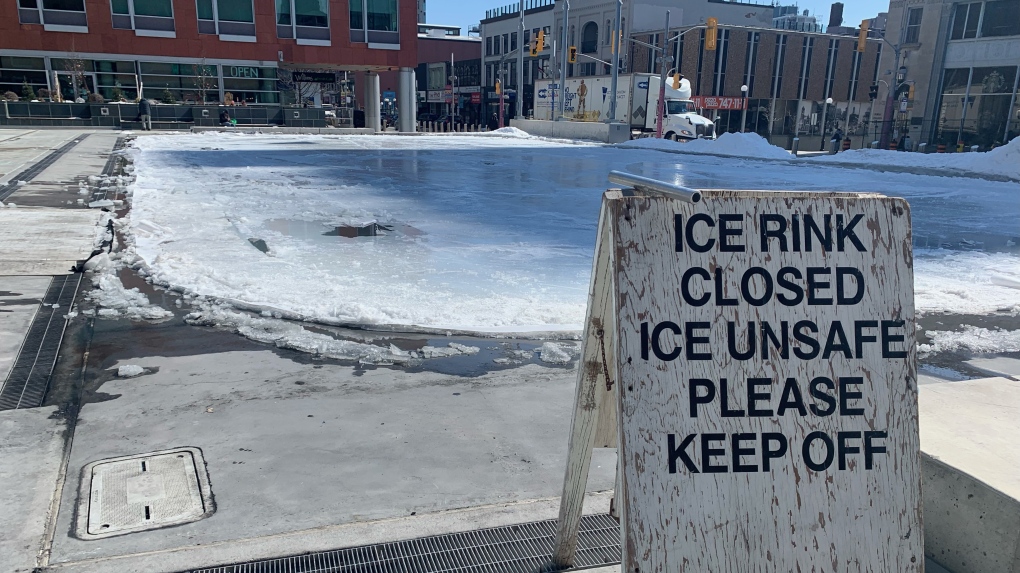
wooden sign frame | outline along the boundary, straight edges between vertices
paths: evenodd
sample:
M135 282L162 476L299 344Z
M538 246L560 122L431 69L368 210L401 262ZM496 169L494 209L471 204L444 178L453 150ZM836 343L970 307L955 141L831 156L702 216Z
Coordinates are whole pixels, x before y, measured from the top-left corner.
M602 202L578 378L553 564L563 568L573 562L593 447L620 449L612 514L622 523L623 570L630 573L832 570L922 572L924 567L914 330L912 258L909 207L903 200L870 194L703 191L704 202L697 205L628 189L606 191ZM638 491L634 483L650 486L645 474L666 471L660 445L646 448L654 432L633 426L634 414L651 402L677 399L656 375L687 370L709 380L714 365L660 362L635 378L633 362L648 342L638 337L639 320L633 299L653 296L654 284L634 284L655 273L673 271L696 254L670 249L681 228L672 223L699 214L734 213L737 206L748 226L746 241L778 241L777 227L760 228L779 219L758 219L761 213L811 212L813 224L825 219L833 235L821 251L835 258L854 261L874 287L853 307L816 310L835 320L853 321L858 310L867 329L875 319L882 326L895 322L899 330L858 330L856 364L863 372L862 380L840 381L847 397L839 405L854 417L792 422L796 417L763 416L756 426L770 425L790 436L788 442L814 440L796 451L813 467L797 467L793 453L765 473L760 462L757 474L706 475L694 461L670 492L680 496L662 500L662 489ZM841 423L885 437L868 444L867 475L864 471L864 432L856 442L840 433L839 459L821 469L819 427L836 435ZM735 421L704 413L701 421L673 415L665 426L691 431L692 424L717 424L717 432L733 431ZM801 375L822 372L836 380L841 358L833 355L824 362L796 361ZM763 268L789 263L797 257L768 252L749 255ZM675 257L635 274L631 268L635 260L647 265L652 250ZM870 339L891 334L898 350L887 357L885 348L877 354ZM755 358L757 365L782 378L789 366ZM876 253L854 253L853 241L860 236ZM733 271L733 259L727 254L708 263ZM738 468L752 468L752 454L733 457ZM654 292L680 297L677 283ZM854 232L849 227L851 213L865 213ZM812 228L817 246L825 232ZM712 231L705 223L694 234ZM690 403L706 401L705 391ZM767 491L772 499L752 498ZM718 312L715 321L734 315Z

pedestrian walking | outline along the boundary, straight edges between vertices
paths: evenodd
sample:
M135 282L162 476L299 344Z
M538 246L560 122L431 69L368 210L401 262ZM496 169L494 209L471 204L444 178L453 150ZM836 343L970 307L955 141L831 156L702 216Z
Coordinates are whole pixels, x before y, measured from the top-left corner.
M151 116L152 112L151 103L143 97L139 101L139 110L140 120L142 124L142 129L145 131L152 131L152 125Z

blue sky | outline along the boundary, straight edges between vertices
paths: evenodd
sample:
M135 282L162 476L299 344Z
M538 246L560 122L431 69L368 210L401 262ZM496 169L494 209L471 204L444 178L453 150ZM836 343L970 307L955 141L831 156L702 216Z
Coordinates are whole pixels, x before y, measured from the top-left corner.
M427 0L427 18L429 23L459 25L466 33L469 27L478 23L484 16L485 10L515 3L508 0ZM857 26L863 19L874 17L878 12L887 11L889 4L888 0L844 0L844 24ZM823 25L827 24L831 0L800 0L797 4L802 9L807 9L818 16ZM758 0L763 4L766 0Z

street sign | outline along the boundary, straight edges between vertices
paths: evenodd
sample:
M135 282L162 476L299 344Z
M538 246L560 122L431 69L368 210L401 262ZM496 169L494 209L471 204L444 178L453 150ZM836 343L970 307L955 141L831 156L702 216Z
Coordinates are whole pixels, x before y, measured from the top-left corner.
M569 562L574 516L579 518L592 447L618 447L619 470L614 510L622 521L623 571L646 573L686 571L790 571L833 570L921 572L923 568L910 208L903 200L865 194L705 191L697 204L638 191L608 191L603 199L562 502L556 556Z
M481 103L481 93L479 92L474 92L470 94L470 103L476 105Z
M742 97L695 96L690 98L699 109L738 110L746 109L747 99Z

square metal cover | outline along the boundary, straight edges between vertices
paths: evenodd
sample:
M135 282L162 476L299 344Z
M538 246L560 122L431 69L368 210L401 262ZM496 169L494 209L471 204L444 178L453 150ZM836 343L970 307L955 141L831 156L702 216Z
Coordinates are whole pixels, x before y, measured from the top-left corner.
M96 539L161 528L196 521L209 516L215 511L203 456L199 448L182 448L145 454L102 460L88 464L83 469L76 524L76 534L82 539Z

